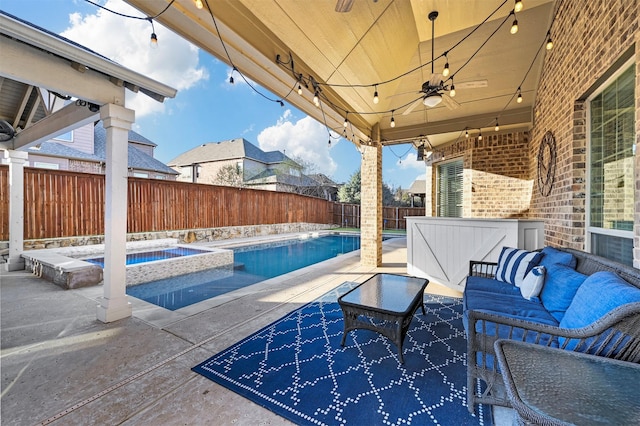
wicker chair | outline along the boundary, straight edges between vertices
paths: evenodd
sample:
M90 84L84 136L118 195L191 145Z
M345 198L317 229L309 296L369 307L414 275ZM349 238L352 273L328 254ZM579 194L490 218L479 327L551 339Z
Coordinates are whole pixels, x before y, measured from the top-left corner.
M557 344L560 348L627 361L640 363L640 303L630 303L615 309L594 323L586 327L575 329L562 328L499 315L485 311L468 310L468 381L467 386L469 411L473 413L474 405L480 403L510 406L505 390L502 376L497 366L494 348L494 342L500 338L506 338L551 346ZM617 263L595 255L572 249L561 249L572 254L577 258L576 270L586 275L605 270L615 272L632 285L640 288L640 270ZM491 277L495 274L497 263L471 261L469 275ZM481 379L485 386L481 389L477 389L477 379Z

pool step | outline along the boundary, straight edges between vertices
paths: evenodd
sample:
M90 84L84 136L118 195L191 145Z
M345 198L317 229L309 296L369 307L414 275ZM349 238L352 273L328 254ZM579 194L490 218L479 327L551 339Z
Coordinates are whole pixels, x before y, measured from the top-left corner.
M245 268L245 264L241 262L234 262L233 267L234 270L244 270Z

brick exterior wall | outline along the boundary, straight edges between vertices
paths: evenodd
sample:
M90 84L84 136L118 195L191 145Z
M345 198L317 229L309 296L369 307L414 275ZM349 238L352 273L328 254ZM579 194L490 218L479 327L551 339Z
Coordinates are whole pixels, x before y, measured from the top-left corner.
M452 144L438 148L427 160L427 182L426 211L431 212L430 216L437 216L436 183L438 165L453 159L463 159L464 172L463 177L463 218L527 218L532 194L533 181L530 177L529 141L528 132L485 133L481 141L476 137L463 138Z
M594 0L587 2L580 0L564 0L557 12L551 31L554 42L553 50L546 52L534 109L534 123L529 151L531 176L535 176L536 163L535 158L544 133L550 131L554 134L558 151L556 181L549 197L543 197L534 187L530 217L545 218L545 243L550 244L585 249L586 221L588 128L587 130L587 97L601 86L602 82L618 69L613 65L635 45L636 77L636 140L640 131L640 88L638 74L640 51L639 14L640 4L637 0L625 1ZM635 197L630 191L621 195L635 200L634 232L635 236L634 265L640 267L640 186L638 182L640 160L636 151L635 162Z

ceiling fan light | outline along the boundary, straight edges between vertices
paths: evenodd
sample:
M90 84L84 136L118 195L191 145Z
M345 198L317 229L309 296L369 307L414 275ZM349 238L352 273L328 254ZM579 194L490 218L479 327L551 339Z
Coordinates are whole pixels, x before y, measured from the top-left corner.
M438 93L432 93L424 98L423 103L425 106L430 107L434 107L438 105L442 100L442 96Z

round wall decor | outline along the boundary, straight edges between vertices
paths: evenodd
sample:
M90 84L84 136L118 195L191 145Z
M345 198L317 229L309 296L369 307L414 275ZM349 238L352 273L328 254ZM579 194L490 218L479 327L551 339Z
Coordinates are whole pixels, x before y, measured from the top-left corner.
M555 178L556 166L556 146L555 139L551 131L547 131L543 137L540 146L538 154L538 179L537 177L539 192L544 196L548 196L552 189Z

